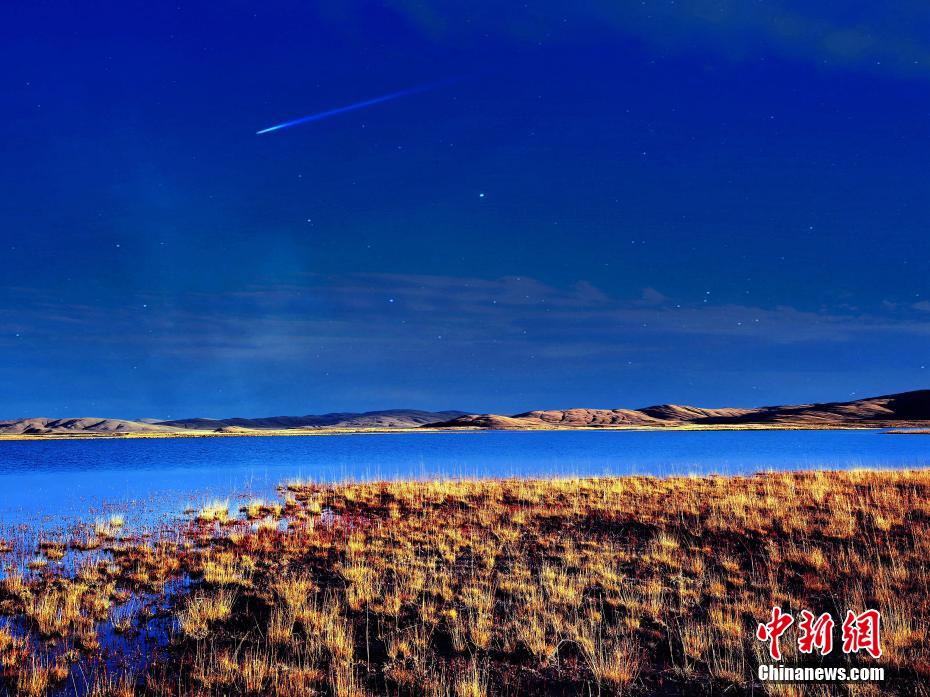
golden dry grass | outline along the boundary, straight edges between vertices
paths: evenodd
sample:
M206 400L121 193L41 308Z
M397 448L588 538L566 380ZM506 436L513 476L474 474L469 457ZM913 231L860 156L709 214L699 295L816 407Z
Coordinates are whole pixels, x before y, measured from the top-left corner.
M128 590L162 594L169 579L188 578L193 583L174 597L173 639L140 676L94 683L112 694L189 695L413 695L802 694L796 687L759 684L754 675L759 662L770 662L754 631L775 603L795 615L804 607L841 618L847 608L881 610L884 654L880 660L834 652L828 659L799 655L791 632L781 641L787 664L878 665L886 668L887 680L879 685L817 686L815 694L920 694L930 682L930 471L904 472L824 472L715 477L399 482L325 486L289 484L282 506L253 500L236 519L225 502L208 505L171 543L111 542L106 556L69 579L40 570L36 577L8 576L0 590L0 608L24 618L40 640L60 641L94 657L95 622L114 621L124 633L143 620L115 608ZM55 682L53 662L0 627L0 646L25 658L10 666L0 662L8 685L26 695Z

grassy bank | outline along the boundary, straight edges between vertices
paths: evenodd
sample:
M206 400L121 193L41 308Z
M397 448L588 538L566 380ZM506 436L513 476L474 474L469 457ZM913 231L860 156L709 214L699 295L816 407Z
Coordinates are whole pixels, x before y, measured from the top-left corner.
M8 691L34 696L65 684L100 695L299 695L670 694L930 694L930 629L930 471L769 474L751 477L631 478L376 483L333 486L289 484L278 503L253 502L240 512L219 501L195 513L189 522L149 538L121 533L120 521L103 521L66 539L44 540L0 586L0 668ZM793 629L781 639L786 665L882 665L887 679L881 684L813 687L762 685L753 677L759 662L772 663L755 632L774 604L796 615L803 607L841 620L847 610L880 609L884 655L801 656ZM55 566L58 559L70 560L75 572L67 575Z

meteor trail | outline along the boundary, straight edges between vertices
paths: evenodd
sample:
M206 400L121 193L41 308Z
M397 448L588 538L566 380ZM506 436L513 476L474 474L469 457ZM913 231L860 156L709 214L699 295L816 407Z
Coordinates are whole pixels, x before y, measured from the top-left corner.
M285 122L260 130L255 133L259 135L286 128L310 122L316 121L347 112L364 108L401 97L428 91L449 83L449 80L441 82L418 86L380 96L374 98L299 118L291 121Z

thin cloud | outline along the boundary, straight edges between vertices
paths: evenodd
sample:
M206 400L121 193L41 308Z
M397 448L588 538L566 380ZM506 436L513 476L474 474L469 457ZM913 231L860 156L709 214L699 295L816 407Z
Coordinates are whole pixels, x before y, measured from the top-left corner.
M424 13L419 4L405 0L394 0L391 5L426 37L439 43L469 42L475 25L509 39L547 45L587 41L606 32L659 46L665 53L686 53L699 47L734 61L765 59L773 54L814 64L818 69L853 69L900 75L930 76L930 45L925 4L912 0L889 3L861 4L839 20L833 6L787 0L753 3L732 0L696 0L685 3L606 3L599 0L584 0L567 7L479 2L458 8L453 4ZM492 24L470 22L474 15L494 16Z
M532 278L513 276L491 279L420 275L358 274L338 277L307 276L304 283L250 287L231 294L192 293L177 297L168 305L162 297L140 298L130 306L113 309L84 304L56 304L42 297L21 298L15 310L3 309L0 317L22 335L15 340L56 342L67 336L69 342L111 343L152 354L221 356L225 359L299 360L301 356L340 352L363 363L375 354L441 353L455 347L505 355L530 351L541 357L626 354L630 347L673 345L697 352L707 351L706 341L722 337L756 347L811 343L843 344L875 335L903 338L930 335L922 302L912 305L913 311L894 311L882 315L836 311L813 312L788 306L764 307L735 304L681 304L649 287L633 299L612 298L586 281L567 287L556 287Z

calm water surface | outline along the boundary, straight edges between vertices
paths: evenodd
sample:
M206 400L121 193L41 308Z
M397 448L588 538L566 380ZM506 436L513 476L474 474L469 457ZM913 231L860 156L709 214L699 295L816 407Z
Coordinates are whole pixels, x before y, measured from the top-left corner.
M129 504L129 511L179 512L212 497L273 496L276 484L298 478L319 481L383 478L486 476L520 476L727 473L820 468L843 469L862 467L930 467L930 437L889 435L870 431L737 431L693 432L573 431L382 434L302 437L244 437L114 440L0 441L0 524L36 523L61 524L101 512L102 504Z

